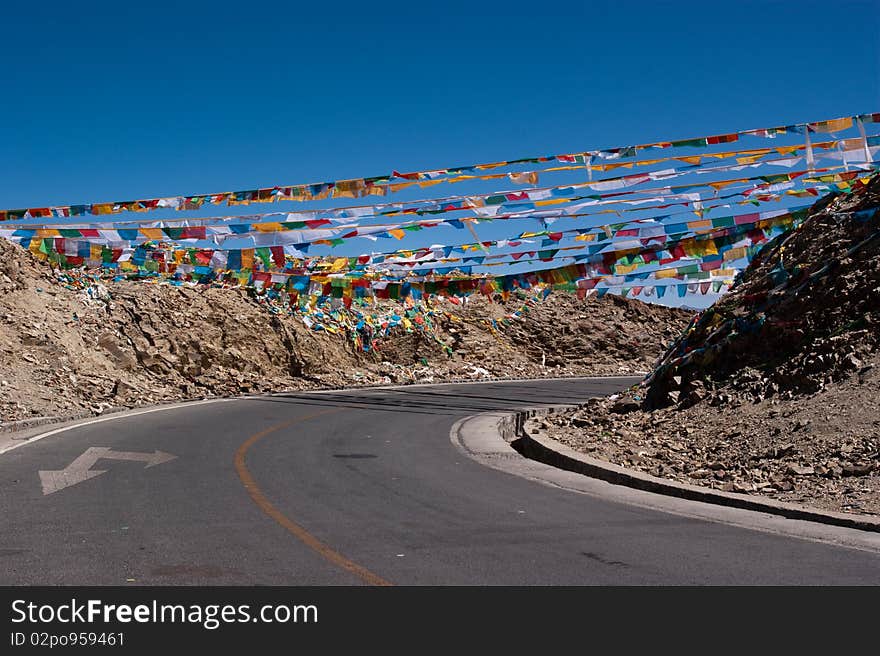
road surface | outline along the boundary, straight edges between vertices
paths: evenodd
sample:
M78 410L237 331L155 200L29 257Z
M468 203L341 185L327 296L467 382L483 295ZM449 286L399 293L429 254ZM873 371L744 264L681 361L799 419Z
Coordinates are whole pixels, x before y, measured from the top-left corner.
M485 467L462 454L449 440L450 427L462 417L500 408L547 403L569 403L620 389L632 380L598 379L478 384L284 395L180 407L73 428L0 455L0 563L0 584L176 585L181 584L355 585L368 584L880 584L880 555L690 518L566 491Z

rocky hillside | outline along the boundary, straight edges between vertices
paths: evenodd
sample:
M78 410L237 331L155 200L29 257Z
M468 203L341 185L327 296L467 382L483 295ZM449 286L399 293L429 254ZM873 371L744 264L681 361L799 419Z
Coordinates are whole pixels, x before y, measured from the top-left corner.
M619 397L595 402L547 427L558 439L589 453L660 476L731 491L753 493L847 512L880 513L880 289L880 177L853 192L819 200L801 227L767 244L744 273L740 282L712 308L699 315L665 354L645 384Z
M568 294L554 293L544 300L513 296L506 304L475 297L464 304L438 301L430 307L410 308L384 300L379 306L328 309L325 329L319 330L244 289L176 286L132 281L113 282L84 272L54 272L14 244L0 240L0 422L9 429L32 417L64 417L105 412L109 408L180 399L305 388L489 378L646 372L691 316L687 313L611 296L586 302ZM400 315L409 321L372 340L366 352L354 325L366 314L376 317Z
M798 394L815 393L860 371L880 342L880 211L880 178L875 178L869 185L850 195L829 196L816 204L807 220L797 229L765 246L731 291L698 318L667 352L647 385L647 405L658 408L685 400L693 402L720 392L754 401L778 395L788 399Z

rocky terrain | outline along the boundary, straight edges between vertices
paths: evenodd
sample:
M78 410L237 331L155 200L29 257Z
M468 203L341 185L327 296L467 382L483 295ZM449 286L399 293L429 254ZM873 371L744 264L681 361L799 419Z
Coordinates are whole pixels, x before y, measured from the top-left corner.
M326 329L307 328L304 315L294 315L241 288L196 287L103 279L95 273L53 271L16 245L0 240L0 428L11 430L37 417L65 418L106 412L110 409L184 399L309 388L507 377L644 373L691 318L688 313L611 296L586 301L558 291L545 298L514 295L505 304L474 296L464 304L440 300L424 308L407 308L396 302L382 301L376 306L328 309ZM359 315L379 318L397 314L413 318L409 326L400 324L374 339L366 351L357 344L355 326Z
M696 319L667 351L645 383L620 396L593 402L579 410L544 422L550 436L594 456L660 476L731 491L765 495L782 500L853 513L880 513L880 270L880 178L876 178L850 194L841 194L818 201L801 227L767 244L731 291Z

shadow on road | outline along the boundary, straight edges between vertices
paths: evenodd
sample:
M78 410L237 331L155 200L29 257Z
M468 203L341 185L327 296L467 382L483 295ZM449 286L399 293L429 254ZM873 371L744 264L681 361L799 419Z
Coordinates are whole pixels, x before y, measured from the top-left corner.
M256 402L294 404L316 407L333 407L441 415L462 415L521 407L557 404L578 404L591 397L610 394L632 384L639 379L629 378L600 380L552 380L523 383L466 385L450 387L414 387L410 389L369 389L350 391L315 393L288 393L249 399Z

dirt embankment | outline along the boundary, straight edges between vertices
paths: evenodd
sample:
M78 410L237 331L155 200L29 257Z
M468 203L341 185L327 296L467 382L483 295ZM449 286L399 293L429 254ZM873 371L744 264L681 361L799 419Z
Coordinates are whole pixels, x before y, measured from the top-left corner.
M880 178L875 177L868 185L851 194L820 199L800 228L769 243L745 272L740 283L702 315L674 343L646 383L616 399L599 400L546 426L551 436L592 455L661 476L730 491L752 493L844 512L880 514L880 283Z
M14 428L15 421L40 416L67 417L101 413L112 407L143 405L164 401L246 393L364 384L421 382L498 377L644 373L689 319L691 314L614 297L586 301L558 292L541 301L515 297L505 304L474 297L463 306L440 300L408 327L399 326L364 350L356 343L354 330L316 331L306 326L302 317L273 312L243 289L170 286L130 281L113 282L84 274L58 274L15 245L0 239L0 424ZM403 305L386 303L352 310L375 316L406 313Z

